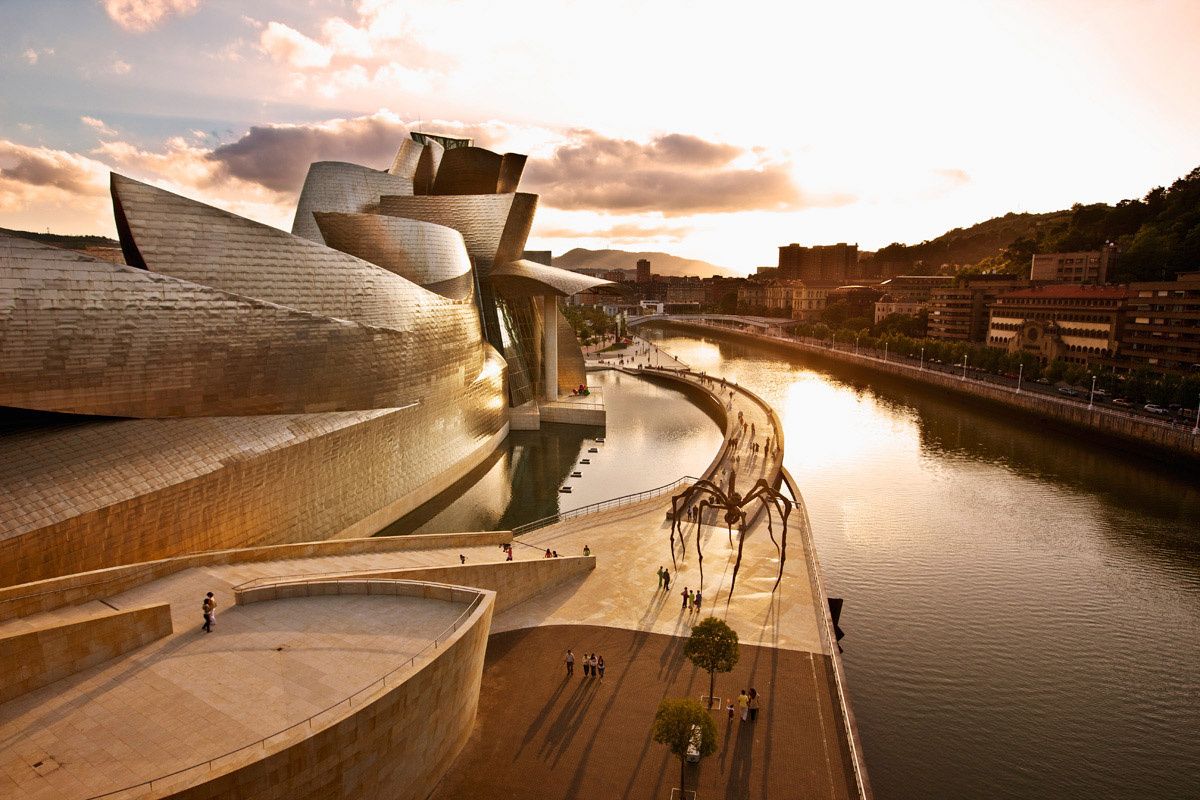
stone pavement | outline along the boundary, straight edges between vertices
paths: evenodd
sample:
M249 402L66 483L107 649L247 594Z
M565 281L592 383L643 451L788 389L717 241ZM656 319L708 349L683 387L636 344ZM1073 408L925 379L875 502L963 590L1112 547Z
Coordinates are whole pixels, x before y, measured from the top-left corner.
M542 627L493 635L489 642L476 733L432 796L436 800L496 797L518 800L618 798L665 800L679 781L680 761L649 737L654 714L661 698L708 694L708 677L683 657L683 639L615 628L577 625ZM688 766L688 784L702 799L841 798L855 797L844 736L834 707L828 656L742 645L734 672L717 676L718 695L733 696L740 689L754 687L764 696L757 722L730 720L724 709L714 709L719 749L697 766ZM606 658L606 678L584 678L577 663L573 679L566 679L562 660L567 646L578 656L593 651Z
M163 776L249 745L342 701L405 662L451 625L466 608L465 604L397 596L335 595L274 601L230 607L231 597L222 591L214 633L202 633L200 607L204 587L220 586L220 581L203 570L188 570L127 594L174 595L172 589L187 588L186 602L172 604L175 633L130 653L0 705L0 796L59 799L90 797Z

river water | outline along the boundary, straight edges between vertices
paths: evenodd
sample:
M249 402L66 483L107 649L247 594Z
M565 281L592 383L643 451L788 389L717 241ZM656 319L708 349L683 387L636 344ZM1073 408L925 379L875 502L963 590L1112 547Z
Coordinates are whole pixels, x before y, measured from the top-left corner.
M804 494L830 594L846 599L841 624L850 692L876 797L883 800L942 798L1199 798L1200 786L1200 476L1031 421L900 381L838 366L835 372L796 356L695 335L646 330L644 334L695 368L734 379L759 393L778 410L785 426L785 462Z

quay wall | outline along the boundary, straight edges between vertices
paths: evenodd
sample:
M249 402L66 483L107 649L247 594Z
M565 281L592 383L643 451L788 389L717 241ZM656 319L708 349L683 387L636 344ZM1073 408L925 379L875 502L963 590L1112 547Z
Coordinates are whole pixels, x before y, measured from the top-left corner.
M1157 457L1183 458L1200 466L1200 437L1181 427L1173 427L1114 413L1099 407L1088 410L1085 404L1028 392L1016 393L1013 388L961 377L900 362L886 361L875 356L834 349L805 342L743 331L728 327L682 320L663 320L660 324L722 335L741 341L864 368L933 386L961 395L978 399L1086 431L1118 442L1124 446L1143 451Z

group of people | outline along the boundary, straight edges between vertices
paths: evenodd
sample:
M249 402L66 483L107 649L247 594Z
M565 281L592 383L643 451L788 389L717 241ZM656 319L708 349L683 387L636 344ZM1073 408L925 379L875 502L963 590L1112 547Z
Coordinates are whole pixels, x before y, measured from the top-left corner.
M590 395L590 391L585 384L580 384L579 386L572 390L572 396L586 396Z
M657 571L658 579L658 590L669 590L671 579L669 570L662 566L660 566Z
M558 558L559 556L556 550L552 550L548 548L545 551L543 558Z
M591 654L585 654L582 658L582 667L584 677L595 677L604 678L605 670L605 663L603 657L593 653ZM567 649L565 658L566 674L569 677L573 675L575 661L575 657L571 649Z
M736 700L737 706L740 710L741 721L756 721L761 699L755 688L750 688L748 692L745 688L741 690ZM734 717L734 699L729 699L727 707L729 719Z
M690 522L696 521L700 519L700 510L698 506L689 506L686 512L686 519Z
M700 590L691 591L685 586L681 593L683 600L681 610L699 611L702 603L702 595Z

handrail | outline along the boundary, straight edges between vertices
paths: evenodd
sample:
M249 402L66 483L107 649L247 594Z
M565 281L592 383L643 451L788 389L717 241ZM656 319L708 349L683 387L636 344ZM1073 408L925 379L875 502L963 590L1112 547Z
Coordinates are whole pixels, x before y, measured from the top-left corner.
M846 737L850 751L852 768L861 800L870 800L872 796L866 772L865 760L846 690L847 681L840 655L827 595L811 534L811 527L803 497L789 472L781 465L780 476L793 498L794 504L802 518L804 529L807 533L804 549L814 585L813 590L817 597L822 624L818 625L829 649L834 673L834 681L838 702L846 728Z
M650 489L598 502L538 519L513 528L512 532L515 542L519 536L564 520L586 515L611 508L626 506L663 494L685 483L700 480L692 476L682 476L667 484Z
M465 619L473 615L486 596L479 591L460 615L428 644L406 661L350 695L300 721L251 743L182 769L113 791L91 796L86 800L96 800L113 797L144 788L154 791L155 784L175 779L187 772L205 767L211 772L215 762L261 747L265 754L268 741L292 732L305 725L311 732L314 719L342 706L353 707L355 698L380 686L386 689L387 681L399 671L415 665L417 659L424 656L430 649L437 650L440 641L457 631ZM326 583L331 581L309 581L288 582L293 584ZM364 582L360 578L354 582ZM332 581L339 584L343 581Z
M763 339L804 346L816 349L835 352L861 360L897 366L912 372L935 372L956 377L962 366L934 364L926 360L923 369L912 363L913 359L906 355L892 354L887 358L881 358L879 354L883 352L875 348L860 347L858 352L840 348L826 340L790 335L780 335L757 330L749 330L735 325L693 318L664 318L664 321L680 322L714 330L735 332ZM1181 435L1197 435L1191 423L1174 420L1168 421L1107 406L1093 405L1089 412L1149 425ZM982 373L968 366L975 374L958 380L980 386L1014 388L1011 380L988 373ZM1066 400L1048 393L1030 388L1023 393L1027 396L1069 408L1078 409L1083 400Z

